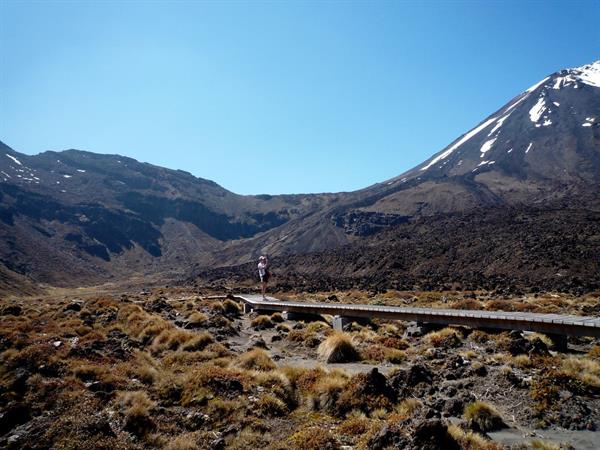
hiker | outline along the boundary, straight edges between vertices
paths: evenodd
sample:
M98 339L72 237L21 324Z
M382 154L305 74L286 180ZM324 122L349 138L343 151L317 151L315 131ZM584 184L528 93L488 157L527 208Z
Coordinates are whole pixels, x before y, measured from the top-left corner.
M266 299L266 291L267 285L270 275L268 268L268 261L267 257L263 255L264 256L260 256L258 264L258 271L260 279L262 295L263 299Z

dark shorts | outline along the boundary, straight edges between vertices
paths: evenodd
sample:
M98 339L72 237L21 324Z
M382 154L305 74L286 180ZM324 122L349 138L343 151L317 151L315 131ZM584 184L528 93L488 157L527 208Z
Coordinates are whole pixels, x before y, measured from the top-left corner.
M265 275L261 276L259 274L260 281L266 283L269 281L270 276L269 272L266 272Z

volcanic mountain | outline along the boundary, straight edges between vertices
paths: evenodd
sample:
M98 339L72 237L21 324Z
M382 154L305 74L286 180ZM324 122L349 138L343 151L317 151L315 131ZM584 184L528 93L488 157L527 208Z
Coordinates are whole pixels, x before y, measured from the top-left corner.
M583 227L580 236L593 236L600 186L600 61L577 68L560 70L520 94L421 165L390 180L354 192L333 194L238 196L212 182L181 171L165 169L117 155L101 155L74 150L27 156L0 144L0 260L3 265L3 281L11 275L31 277L34 281L61 285L89 283L135 276L183 274L209 267L237 265L254 259L260 252L273 255L312 254L332 249L353 273L368 276L373 264L362 271L347 262L355 248L369 247L385 253L385 245L410 229L415 239L447 236L439 223L460 234L461 227L452 225L457 220L473 225L484 220L486 231L496 228L503 239L496 247L514 248L514 239L527 239L521 226L521 238L508 231L506 220L518 212L528 224L570 214L561 232ZM470 255L468 263L457 254L442 264L461 265L468 274L473 265L487 264ZM585 242L577 267L584 265L583 256L597 244L597 238ZM464 236L464 246L488 237L473 232ZM399 272L409 263L397 263ZM386 272L386 264L375 270ZM531 226L529 236L538 228ZM313 270L322 270L313 262ZM535 220L528 217L535 210ZM515 259L507 258L509 267Z

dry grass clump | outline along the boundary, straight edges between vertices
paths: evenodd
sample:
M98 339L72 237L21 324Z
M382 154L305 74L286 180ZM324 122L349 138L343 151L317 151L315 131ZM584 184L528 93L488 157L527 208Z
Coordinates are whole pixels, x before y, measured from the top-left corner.
M570 356L562 361L561 373L580 382L586 390L596 391L600 390L600 362L594 360L572 356Z
M256 403L256 405L261 414L267 417L280 417L288 414L289 410L285 402L274 396L269 394L264 395L260 396Z
M177 437L167 443L164 447L165 450L201 450L197 443L194 435L189 434L185 434Z
M166 350L176 350L194 338L195 334L188 331L172 328L164 330L154 339L150 348L151 352L156 354Z
M360 352L361 360L366 361L377 363L384 362L386 354L385 351L385 347L375 344L374 345L370 345L364 348Z
M241 306L236 302L232 300L228 299L223 302L223 307L224 313L228 316L236 317L240 315L241 311Z
M453 309L468 310L479 310L483 309L483 305L480 301L473 299L464 299L451 303L449 307Z
M290 450L322 450L326 449L331 450L340 448L340 444L336 438L326 429L322 427L307 427L293 434L288 441Z
M155 407L155 403L150 399L145 391L121 392L119 396L119 401L124 411L125 418L124 429L139 436L147 434L154 428L154 424L151 418L151 410Z
M326 331L331 331L331 327L327 324L321 321L314 321L309 323L308 323L305 328L307 332L311 332L316 333Z
M514 367L524 368L528 368L533 366L533 363L528 355L522 354L518 355L510 358L509 363Z
M491 405L481 401L476 401L466 405L464 412L464 417L468 422L476 424L481 431L485 432L498 430L506 427L505 423L496 409Z
M319 345L318 352L319 356L324 359L329 363L343 363L356 361L360 360L360 355L354 346L350 337L350 336L342 332L334 332L324 341Z
M188 325L193 326L191 327L196 327L200 326L204 324L208 321L208 319L207 315L201 312L193 312L193 313L189 315L187 319Z
M592 347L587 354L591 358L599 360L600 358L600 345L596 345Z
M347 436L353 436L353 437L362 435L368 431L372 422L362 413L354 413L356 414L351 414L338 426L336 430L338 435Z
M213 396L236 397L243 392L252 382L250 375L244 371L236 369L216 366L209 364L205 364L192 371L187 372L183 385L182 402L184 406L200 402L207 397L209 393Z
M411 417L415 414L417 410L421 408L423 404L419 399L415 398L409 398L402 401L394 407L394 411L398 414L400 414L406 418Z
M405 360L406 360L406 352L399 350L395 349L391 349L387 348L385 353L385 357L387 361L393 364L399 364Z
M276 366L267 351L261 348L255 348L239 356L237 361L237 365L242 368L248 370L269 371L275 369Z
M547 335L540 333L535 332L531 333L528 333L523 336L528 340L532 342L536 340L537 339L541 340L548 348L550 348L554 347L554 342Z
M274 323L280 323L284 322L285 319L283 317L281 313L277 312L275 313L274 313L270 316L270 320Z
M260 372L256 372L254 375L254 380L257 386L259 386L267 390L278 398L284 401L287 405L292 406L295 402L295 393L292 384L286 375L282 371L276 370L278 371Z
M394 337L381 337L377 342L382 345L386 347L395 349L404 350L409 349L410 345L405 339Z
M209 344L213 344L214 340L213 336L210 333L207 332L203 333L197 334L181 346L181 350L186 351L199 351L205 349Z
M269 316L265 315L260 315L251 321L251 325L254 329L259 330L267 329L275 327Z
M307 404L312 410L325 410L331 413L334 413L336 409L336 404L348 381L348 377L344 373L337 371L333 371L328 374L317 381L309 392L304 397Z
M469 334L468 339L476 343L483 344L487 343L490 339L490 337L489 333L487 333L481 330L474 330Z
M456 330L448 327L441 330L429 333L425 336L425 340L427 344L437 348L443 347L444 348L451 348L459 346L462 342L462 337L460 333Z
M284 323L283 323L276 325L276 330L284 333L288 333L292 330L290 326Z
M531 449L538 450L559 450L562 448L560 444L556 444L551 442L545 441L539 439L535 439L531 441L530 440L529 446ZM565 448L571 448L571 446L569 446Z
M515 306L514 302L510 301L502 300L492 300L487 303L485 309L489 311L501 311L510 312L515 311Z
M78 378L84 381L102 381L112 379L112 375L106 366L102 366L93 364L81 363L80 365L76 365L73 369L73 374ZM76 360L74 364L78 363Z
M466 431L455 425L451 424L448 427L448 432L452 438L458 442L462 450L502 450L503 447L488 440L480 434L470 431Z

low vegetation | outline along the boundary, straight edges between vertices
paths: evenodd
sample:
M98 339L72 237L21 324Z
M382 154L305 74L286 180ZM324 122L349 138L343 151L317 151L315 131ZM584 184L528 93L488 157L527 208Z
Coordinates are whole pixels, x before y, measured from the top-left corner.
M497 410L491 405L481 401L476 401L465 406L464 417L467 421L475 426L479 430L485 432L498 430L507 427Z
M333 331L327 321L285 320L278 312L270 315L242 315L238 302L198 296L197 292L158 289L149 293L78 298L47 298L9 303L0 325L0 448L107 448L226 449L389 448L411 445L421 448L501 449L484 434L504 426L504 417L523 429L558 426L575 429L595 429L600 419L596 406L600 388L600 353L597 341L581 339L578 344L584 351L577 354L510 352L516 343L533 342L546 336L526 335L524 339L508 332L474 331L470 333L451 327L414 337L405 324L380 320L354 324L343 332ZM409 294L394 291L371 295L368 301L450 305L463 301L462 294ZM365 301L365 292L336 292L338 301ZM572 303L546 299L544 307L567 308ZM495 305L480 292L474 301L486 309ZM532 448L554 448L555 443L523 441ZM337 301L316 293L313 300Z
M360 359L360 354L356 349L351 339L347 334L340 332L335 332L319 345L318 352L320 357L329 363L342 363L356 361Z

